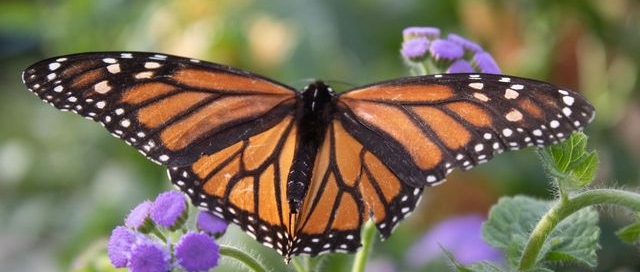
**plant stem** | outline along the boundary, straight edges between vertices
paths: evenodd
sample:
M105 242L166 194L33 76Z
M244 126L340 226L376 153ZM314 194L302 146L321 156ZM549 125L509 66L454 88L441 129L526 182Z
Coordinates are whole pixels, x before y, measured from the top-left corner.
M220 245L220 255L230 257L242 263L247 267L253 271L260 272L265 272L268 270L262 266L259 261L252 256L237 248L232 246L226 245Z
M166 243L167 241L167 239L163 233L155 226L154 225L150 232L157 237L163 242Z
M595 189L586 191L564 201L558 201L540 220L532 232L526 245L522 256L520 260L519 271L524 271L533 268L538 258L538 255L545 241L552 231L562 220L581 209L590 206L598 204L611 204L623 206L636 211L640 211L640 195L628 191L612 189Z
M351 270L353 272L363 272L365 268L366 264L374 239L375 229L376 231L374 220L368 220L364 227L361 237L363 246L357 253L355 257L353 266Z

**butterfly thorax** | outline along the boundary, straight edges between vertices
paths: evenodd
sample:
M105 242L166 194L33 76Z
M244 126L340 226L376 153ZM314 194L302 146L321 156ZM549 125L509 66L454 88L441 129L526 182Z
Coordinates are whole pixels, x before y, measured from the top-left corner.
M300 94L302 98L297 109L296 116L298 124L297 147L293 159L293 163L290 170L287 181L287 196L290 207L291 213L297 213L307 191L312 175L313 167L318 149L324 139L326 129L333 110L333 105L331 101L334 95L332 89L320 80L305 87L302 93Z

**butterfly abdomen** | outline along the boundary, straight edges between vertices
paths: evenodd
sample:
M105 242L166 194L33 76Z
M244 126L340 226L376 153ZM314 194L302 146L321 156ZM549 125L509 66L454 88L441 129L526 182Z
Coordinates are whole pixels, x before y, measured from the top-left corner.
M319 146L323 142L326 129L330 120L330 114L333 110L332 98L334 94L330 87L322 82L318 81L307 86L301 94L302 98L299 104L296 117L299 124L297 146L287 181L287 196L290 207L292 213L297 213L309 186L310 180Z

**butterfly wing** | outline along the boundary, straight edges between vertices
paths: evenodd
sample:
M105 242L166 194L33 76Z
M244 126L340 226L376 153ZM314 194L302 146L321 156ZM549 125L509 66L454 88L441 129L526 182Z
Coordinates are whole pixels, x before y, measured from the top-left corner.
M306 254L315 255L327 252L355 252L360 246L360 229L371 216L384 238L388 237L397 224L414 210L422 195L422 187L414 188L403 182L386 167L378 157L373 154L360 142L347 132L339 120L335 119L328 125L326 135L317 155L310 185L297 221L293 244L291 251L291 255Z
M205 154L211 154L266 130L279 123L295 110L296 92L288 87L247 72L216 64L168 55L136 52L127 53L117 52L86 53L53 58L39 62L24 70L23 80L31 92L58 109L75 112L89 119L99 122L115 136L122 139L154 161L171 166L189 165Z
M287 199L286 188L288 174L291 167L296 141L297 128L293 116L288 116L267 131L254 135L216 153L200 157L193 165L169 168L169 174L173 183L190 196L194 205L204 208L225 219L235 223L258 241L277 250L283 256L289 251L292 219Z
M499 75L483 74L447 74L431 76L412 77L379 83L355 89L342 94L337 101L338 112L335 118L339 119L346 130L405 183L414 187L438 184L454 168L468 169L491 158L493 154L533 145L544 146L555 143L567 137L573 132L581 129L592 120L595 114L593 107L579 94L540 81Z

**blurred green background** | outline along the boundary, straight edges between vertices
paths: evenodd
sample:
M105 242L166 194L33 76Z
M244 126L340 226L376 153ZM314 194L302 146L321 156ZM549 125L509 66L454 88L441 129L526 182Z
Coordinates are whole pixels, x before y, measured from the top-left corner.
M587 130L591 145L600 155L598 186L618 185L636 191L640 175L640 70L640 1L624 0L526 1L469 0L465 1L354 1L332 0L327 1L243 0L221 1L171 0L152 1L90 0L44 1L0 0L0 235L0 271L65 271L109 264L97 259L111 230L138 203L171 187L163 168L152 163L97 125L72 114L59 112L30 94L20 80L21 71L37 60L64 54L92 51L154 51L213 61L253 71L296 87L302 87L309 78L340 81L356 85L409 75L399 55L403 28L410 26L437 26L445 33L453 32L478 42L496 58L504 73L544 80L582 92L597 108L596 120ZM473 213L484 214L501 195L525 194L551 198L550 188L532 149L520 152L499 155L491 162L466 172L454 171L443 186L428 189L418 210L398 228L389 240L375 245L369 269L406 271L404 253L433 224L452 216ZM603 229L598 271L640 271L638 248L620 243L611 232L632 220L629 212L604 207L601 218ZM234 227L221 241L243 246L261 254L266 263L279 270L284 268L281 257L242 234ZM347 265L352 255L335 254L327 258L326 265ZM239 268L224 261L227 270Z

